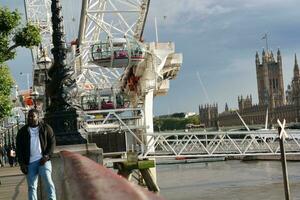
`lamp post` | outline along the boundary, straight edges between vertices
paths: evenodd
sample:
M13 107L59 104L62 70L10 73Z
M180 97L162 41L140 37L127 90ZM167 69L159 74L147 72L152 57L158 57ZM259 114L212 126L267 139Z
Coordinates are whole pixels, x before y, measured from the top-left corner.
M0 126L0 130L1 138L0 143L4 145L4 132L5 130L1 127Z
M11 138L9 126L8 125L7 134L8 142L8 146L12 145L11 144Z
M50 103L47 109L44 119L46 123L50 124L55 134L57 146L62 145L82 144L88 142L82 136L78 129L79 125L79 117L74 101L76 100L71 93L76 90L76 81L74 77L74 71L71 66L67 66L66 57L67 50L66 46L63 22L62 11L62 7L59 0L51 0L52 24L53 33L52 34L53 48L50 50L53 55L53 63L51 67L48 71L50 81L47 83L46 92L50 99Z
M47 110L49 101L48 99L48 95L47 94L46 89L48 81L48 69L51 67L52 61L46 54L46 53L45 49L42 49L42 55L38 62L37 63L39 67L39 69L43 69L44 73L44 96L45 102L44 100L45 108L44 106L45 111Z
M16 124L13 124L12 127L12 145L14 148L15 144L15 126L14 125ZM19 131L19 122L20 114L17 112L15 116L16 119L17 131Z
M12 102L15 104L18 100L18 95L19 97L18 90L18 85L16 85L18 84L14 85L14 89L13 93L14 93L12 97Z
M20 115L17 111L17 114L15 115L17 123L17 129L19 132L19 123Z
M27 121L27 117L28 109L24 107L22 108L21 109L24 114L24 122L26 125Z
M33 98L34 108L37 109L37 105L36 101L38 96L39 96L39 94L34 88L34 91L29 95Z

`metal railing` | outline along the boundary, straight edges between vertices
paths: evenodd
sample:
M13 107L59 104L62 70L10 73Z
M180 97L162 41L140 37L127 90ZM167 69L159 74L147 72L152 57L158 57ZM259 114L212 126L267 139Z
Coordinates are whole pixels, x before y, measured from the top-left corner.
M1 126L0 131L0 143L1 143L5 146L13 146L15 147L16 142L16 138L18 130L22 127L21 126L20 124L8 124L4 126Z
M141 158L162 157L207 157L230 156L264 155L280 155L280 149L278 139L278 134L276 130L257 131L217 132L192 132L170 133L159 133L147 134L148 138L145 151L139 153ZM286 154L300 154L300 130L286 130L289 137L285 140Z

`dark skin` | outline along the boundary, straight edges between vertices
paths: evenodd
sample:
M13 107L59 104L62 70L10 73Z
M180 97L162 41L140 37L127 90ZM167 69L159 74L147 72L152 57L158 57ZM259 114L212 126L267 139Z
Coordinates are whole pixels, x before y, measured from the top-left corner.
M29 112L28 115L28 123L29 127L37 127L39 123L39 118L37 113L33 112Z
M29 127L37 127L39 124L39 118L38 113L34 112L29 112L28 115L28 123ZM40 161L40 165L44 165L49 159L49 156L43 156ZM24 174L27 174L28 170L28 166L24 164L20 166L21 170Z

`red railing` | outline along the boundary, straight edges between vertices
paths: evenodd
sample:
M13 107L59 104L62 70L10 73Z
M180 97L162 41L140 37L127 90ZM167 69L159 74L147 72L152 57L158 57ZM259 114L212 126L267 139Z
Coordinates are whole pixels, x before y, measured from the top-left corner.
M68 197L68 199L79 200L147 200L164 200L160 196L130 182L109 169L108 169L84 156L74 153L67 151L61 151L60 154L63 162L64 170L65 191L64 192Z

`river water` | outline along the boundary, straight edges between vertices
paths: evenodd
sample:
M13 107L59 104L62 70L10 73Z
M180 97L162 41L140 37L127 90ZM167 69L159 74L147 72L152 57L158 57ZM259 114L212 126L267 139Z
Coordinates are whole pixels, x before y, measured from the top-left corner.
M229 161L185 164L157 165L158 184L159 184L161 190L160 194L167 200L285 200L284 192L281 163L278 161L249 161L247 162L235 160ZM291 198L293 200L300 200L300 162L287 162L290 186Z

